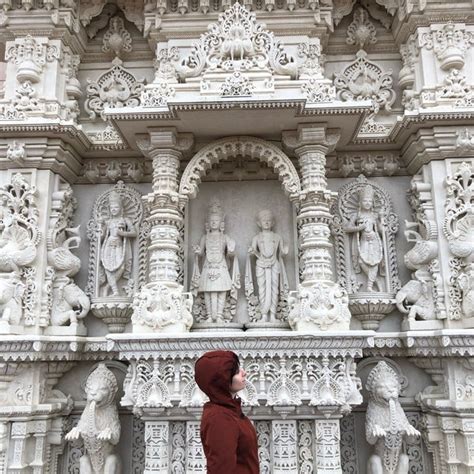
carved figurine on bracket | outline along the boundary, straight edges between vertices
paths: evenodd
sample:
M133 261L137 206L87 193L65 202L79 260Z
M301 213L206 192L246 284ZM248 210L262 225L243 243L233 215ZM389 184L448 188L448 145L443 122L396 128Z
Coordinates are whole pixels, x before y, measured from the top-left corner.
M86 334L86 330L81 320L87 315L90 309L90 301L87 295L74 282L73 277L78 273L81 266L80 259L70 251L80 246L79 227L72 228L73 213L76 207L76 202L69 184L59 182L57 190L52 193L50 224L50 229L47 236L48 262L50 266L46 274L46 279L50 279L52 290L50 327L47 328L46 333L56 334L61 333Z
M143 222L143 207L140 194L134 189L119 181L115 186L99 196L94 205L92 218L88 225L88 236L91 241L91 252L87 292L92 298L92 311L98 317L103 319L109 325L110 332L121 332L128 321L132 311L131 304L134 295L144 282L146 257L147 228Z
M274 223L273 213L269 210L261 210L257 215L257 223L261 230L253 239L248 251L249 255L246 266L245 281L245 288L251 322L262 321L276 323L278 319L282 320L286 315L281 312L277 314L280 302L280 311L282 300L288 297L288 281L283 257L288 254L288 248L284 243L282 237L273 231ZM255 273L258 289L258 303L256 304L254 293L254 286L251 262L251 255L256 256Z
M351 313L362 322L363 329L377 329L382 318L393 310L395 303L394 297L399 286L394 235L398 228L398 219L394 212L390 198L385 191L362 176L340 188L337 204L332 208L334 217L332 228L337 245L336 260L339 279L349 294Z
M114 451L120 437L120 424L118 412L114 399L118 390L118 384L115 376L102 362L89 376L86 383L86 390L87 402L78 424L66 436L67 441L83 440L85 453L80 459L80 474L121 474L121 460Z
M220 203L216 200L210 205L206 227L206 234L202 236L199 245L193 247L195 255L195 262L191 285L192 290L195 296L199 293L203 293L206 315L198 322L214 322L223 323L231 321L235 313L237 297L237 291L240 286L240 277L237 258L235 256L235 241L224 233L224 215ZM231 276L227 262L228 257L233 258ZM200 271L199 262L199 257L203 257L204 262ZM227 300L230 295L230 301Z
M381 361L370 372L367 381L366 388L369 393L369 398L366 419L366 437L369 444L374 445L374 454L368 459L367 474L409 474L409 458L403 451L404 439L420 437L420 433L409 423L398 399L400 394L400 383L394 370L386 362Z

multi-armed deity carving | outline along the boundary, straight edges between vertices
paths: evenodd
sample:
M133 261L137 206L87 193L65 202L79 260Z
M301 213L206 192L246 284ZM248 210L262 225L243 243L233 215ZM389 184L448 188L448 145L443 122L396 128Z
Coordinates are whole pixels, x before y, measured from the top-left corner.
M451 273L449 281L449 298L450 302L449 315L451 319L473 320L474 316L474 210L472 200L474 188L474 166L466 161L458 166L453 174L446 179L447 190L446 211L444 226L444 233L448 241L449 249L454 257L449 262Z
M398 219L393 209L390 197L383 189L369 181L363 175L341 188L338 200L333 209L334 216L333 227L337 246L336 260L340 281L349 293L351 311L353 315L360 319L364 328L377 328L382 318L393 310L395 292L399 289L398 272L394 236L398 228Z
M442 322L436 319L445 319L446 315L438 258L438 245L437 240L438 234L431 193L431 185L420 173L412 179L409 200L413 210L414 222L405 222L406 227L405 236L408 242L414 242L415 246L404 255L405 266L414 272L411 280L400 289L396 296L397 309L408 316L401 326L407 329L442 328Z
M369 398L366 417L366 437L369 444L374 445L374 452L368 461L367 474L409 474L409 459L404 450L405 439L420 437L420 433L410 424L399 402L400 384L396 373L386 362L381 361L370 372L367 381L366 388L369 394Z
M86 333L81 320L88 314L90 307L90 302L88 297L74 282L73 278L78 272L81 266L80 259L71 252L73 248L78 248L81 242L79 235L79 227L72 228L73 214L76 207L76 202L69 184L59 183L58 188L52 195L50 226L47 237L48 261L49 266L47 272L46 279L51 282L52 297L50 303L50 324L52 328L47 329L53 333L62 332L56 327L68 325L73 333Z
M118 474L122 471L120 459L115 452L115 447L119 441L121 431L118 411L114 400L118 390L118 384L115 376L102 362L88 377L85 388L87 399L86 406L80 418L78 425L71 430L66 436L66 440L71 441L82 439L84 444L84 453L80 460L80 474Z
M283 257L289 252L281 236L273 231L274 223L273 213L269 210L261 210L257 215L257 223L261 230L253 239L248 250L250 256L247 260L245 276L245 290L250 321L255 322L281 323L287 320L287 306L289 286ZM255 274L258 292L258 298L255 294L251 256L255 256Z
M102 318L110 325L109 330L113 332L120 332L128 320L132 310L131 306L132 298L142 284L145 277L147 229L143 221L144 212L140 194L133 188L126 186L120 180L115 187L110 189L98 197L93 208L92 218L88 225L88 236L91 242L88 286L87 291L92 300L92 310L96 316Z
M204 307L200 298L196 299L194 314L198 323L206 323L229 324L235 315L237 300L237 292L240 287L240 276L237 257L235 255L235 241L225 234L225 217L220 203L216 200L210 204L206 226L206 233L202 237L199 244L193 248L195 255L195 261L191 284L192 291L195 296L202 295L204 300ZM201 269L199 261L200 257L203 261ZM228 259L232 260L230 269Z
M35 268L29 266L36 258L38 245L41 237L38 226L39 213L35 202L36 188L28 183L22 174L14 174L9 183L0 188L0 331L6 333L21 331L20 325L30 326L35 324L33 306L35 302L34 281Z

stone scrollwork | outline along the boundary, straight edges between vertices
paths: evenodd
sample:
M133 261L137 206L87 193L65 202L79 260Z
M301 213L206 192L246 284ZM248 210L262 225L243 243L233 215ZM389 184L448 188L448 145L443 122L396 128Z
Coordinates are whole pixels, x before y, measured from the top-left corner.
M364 328L377 328L382 318L393 310L395 293L400 287L395 245L395 234L398 229L398 219L393 210L393 206L389 195L379 186L369 182L362 174L355 180L343 186L339 192L338 200L333 209L334 218L332 228L336 242L336 264L340 282L348 290L352 315L360 319Z
M79 227L72 228L73 215L76 205L76 200L73 196L70 185L60 183L57 190L52 195L50 226L47 238L47 257L50 271L46 275L51 281L51 287L52 295L50 307L51 314L50 323L52 327L47 329L55 334L67 328L58 329L58 326L68 325L74 334L80 333L85 335L85 328L81 320L88 314L90 307L89 297L75 284L73 278L79 271L81 264L80 259L71 252L73 248L78 248L81 242L79 235Z
M114 447L118 444L121 430L118 411L114 400L118 390L118 384L115 376L104 364L100 364L88 377L85 388L87 399L85 408L80 418L78 425L71 430L66 436L67 441L83 440L85 452L80 460L80 472L99 474L119 474L121 470L121 464L119 456L114 451Z
M469 319L474 318L474 210L472 204L472 197L474 186L474 170L472 163L464 162L459 165L452 175L447 177L446 181L447 191L447 197L445 209L444 234L448 241L450 251L453 256L449 263L451 271L449 282L449 297L450 301L449 314L450 319Z
M116 57L113 61L113 67L100 76L96 81L88 80L88 85L86 89L87 94L87 98L85 102L85 108L91 119L95 119L99 114L105 121L105 108L132 107L136 107L140 105L141 101L140 97L144 89L144 80L138 80L122 66L122 61Z
M0 188L1 203L0 210L0 331L4 333L12 331L17 332L22 323L28 326L35 325L33 309L36 298L34 278L35 268L30 266L36 258L38 246L41 236L38 225L39 212L36 206L35 197L37 193L36 187L30 185L22 174L14 174L9 183Z
M120 180L115 186L99 196L94 203L91 219L88 224L87 234L90 241L90 256L88 284L86 292L91 297L93 314L102 319L109 325L109 330L113 332L122 332L132 312L131 304L134 296L144 282L146 274L146 244L148 237L148 228L144 220L144 211L140 193Z
M367 474L390 474L394 473L409 474L409 459L404 450L404 440L420 437L420 432L410 424L399 402L400 384L396 372L385 362L381 360L371 371L367 379L366 388L369 394L369 398L366 417L366 437L369 444L374 445L374 452L368 461Z
M374 113L377 113L382 110L389 112L395 100L396 96L393 86L392 71L383 71L382 68L367 58L367 53L363 50L359 50L356 54L356 60L349 65L340 73L335 74L334 84L337 90L337 99L344 101L359 101L368 100L372 102Z
M350 45L356 45L363 50L366 44L373 44L377 42L376 33L376 28L370 20L368 12L363 8L359 7L354 12L352 23L348 26L346 43Z
M118 16L113 16L109 22L109 27L103 37L103 44L102 51L105 52L113 51L118 58L123 52L132 52L132 40L130 34L125 28L123 19Z

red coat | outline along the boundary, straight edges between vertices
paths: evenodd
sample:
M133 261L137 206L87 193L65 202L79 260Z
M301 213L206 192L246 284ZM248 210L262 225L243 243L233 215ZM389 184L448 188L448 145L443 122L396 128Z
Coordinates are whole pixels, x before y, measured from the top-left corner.
M238 366L237 356L231 351L214 351L207 353L196 362L195 369L195 379L201 390L209 397L210 401L204 407L201 423L201 439L207 461L207 474L259 474L257 439L255 430L249 419L242 413L240 399L232 399L229 390L233 374Z

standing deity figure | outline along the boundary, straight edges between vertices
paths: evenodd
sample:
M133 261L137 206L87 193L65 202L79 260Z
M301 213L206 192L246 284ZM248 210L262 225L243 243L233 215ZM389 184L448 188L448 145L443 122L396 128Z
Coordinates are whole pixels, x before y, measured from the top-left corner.
M253 239L251 245L248 250L249 254L256 257L255 273L258 289L259 308L260 312L259 319L275 322L277 318L277 310L280 296L282 292L288 292L288 282L283 257L288 254L288 247L285 246L281 236L273 231L274 223L274 216L270 210L261 210L257 215L257 224L261 230ZM250 258L247 260L246 277L246 292L253 295L253 282Z
M352 257L352 262L355 273L364 273L367 279L366 287L368 292L374 292L374 285L376 285L379 292L384 291L378 277L384 274L384 248L382 235L383 235L383 216L375 210L374 199L374 190L372 186L366 185L360 190L359 197L359 206L358 211L354 212L347 223L344 226L344 230L348 233L353 233L351 249Z
M137 237L137 230L131 219L123 216L123 205L122 198L119 193L112 191L109 196L109 217L100 221L101 238L99 280L99 284L104 285L104 296L107 296L110 290L113 296L118 296L121 294L119 287L120 280L130 280L133 256L132 252L131 239Z
M410 424L399 402L400 385L396 372L385 362L381 360L371 371L368 377L366 387L369 397L366 419L366 437L369 444L374 445L374 454L369 458L367 472L369 474L409 474L409 458L403 451L405 438L415 438L420 436L420 432Z
M194 294L203 293L207 317L216 322L222 322L232 318L232 312L226 312L226 299L229 292L232 299L237 300L237 291L240 286L238 264L235 254L235 241L224 233L225 223L221 205L217 200L210 205L206 227L206 234L202 236L199 245L193 247L195 255L195 262L191 285ZM233 258L232 270L232 278L230 273L227 261L227 257ZM202 271L199 270L199 257L204 257Z
M120 458L114 452L114 448L119 442L121 428L117 408L114 401L118 388L116 377L102 362L88 377L85 388L87 400L86 406L80 418L78 425L71 430L66 436L66 440L73 441L82 438L84 445L84 454L80 459L80 474L121 474Z

